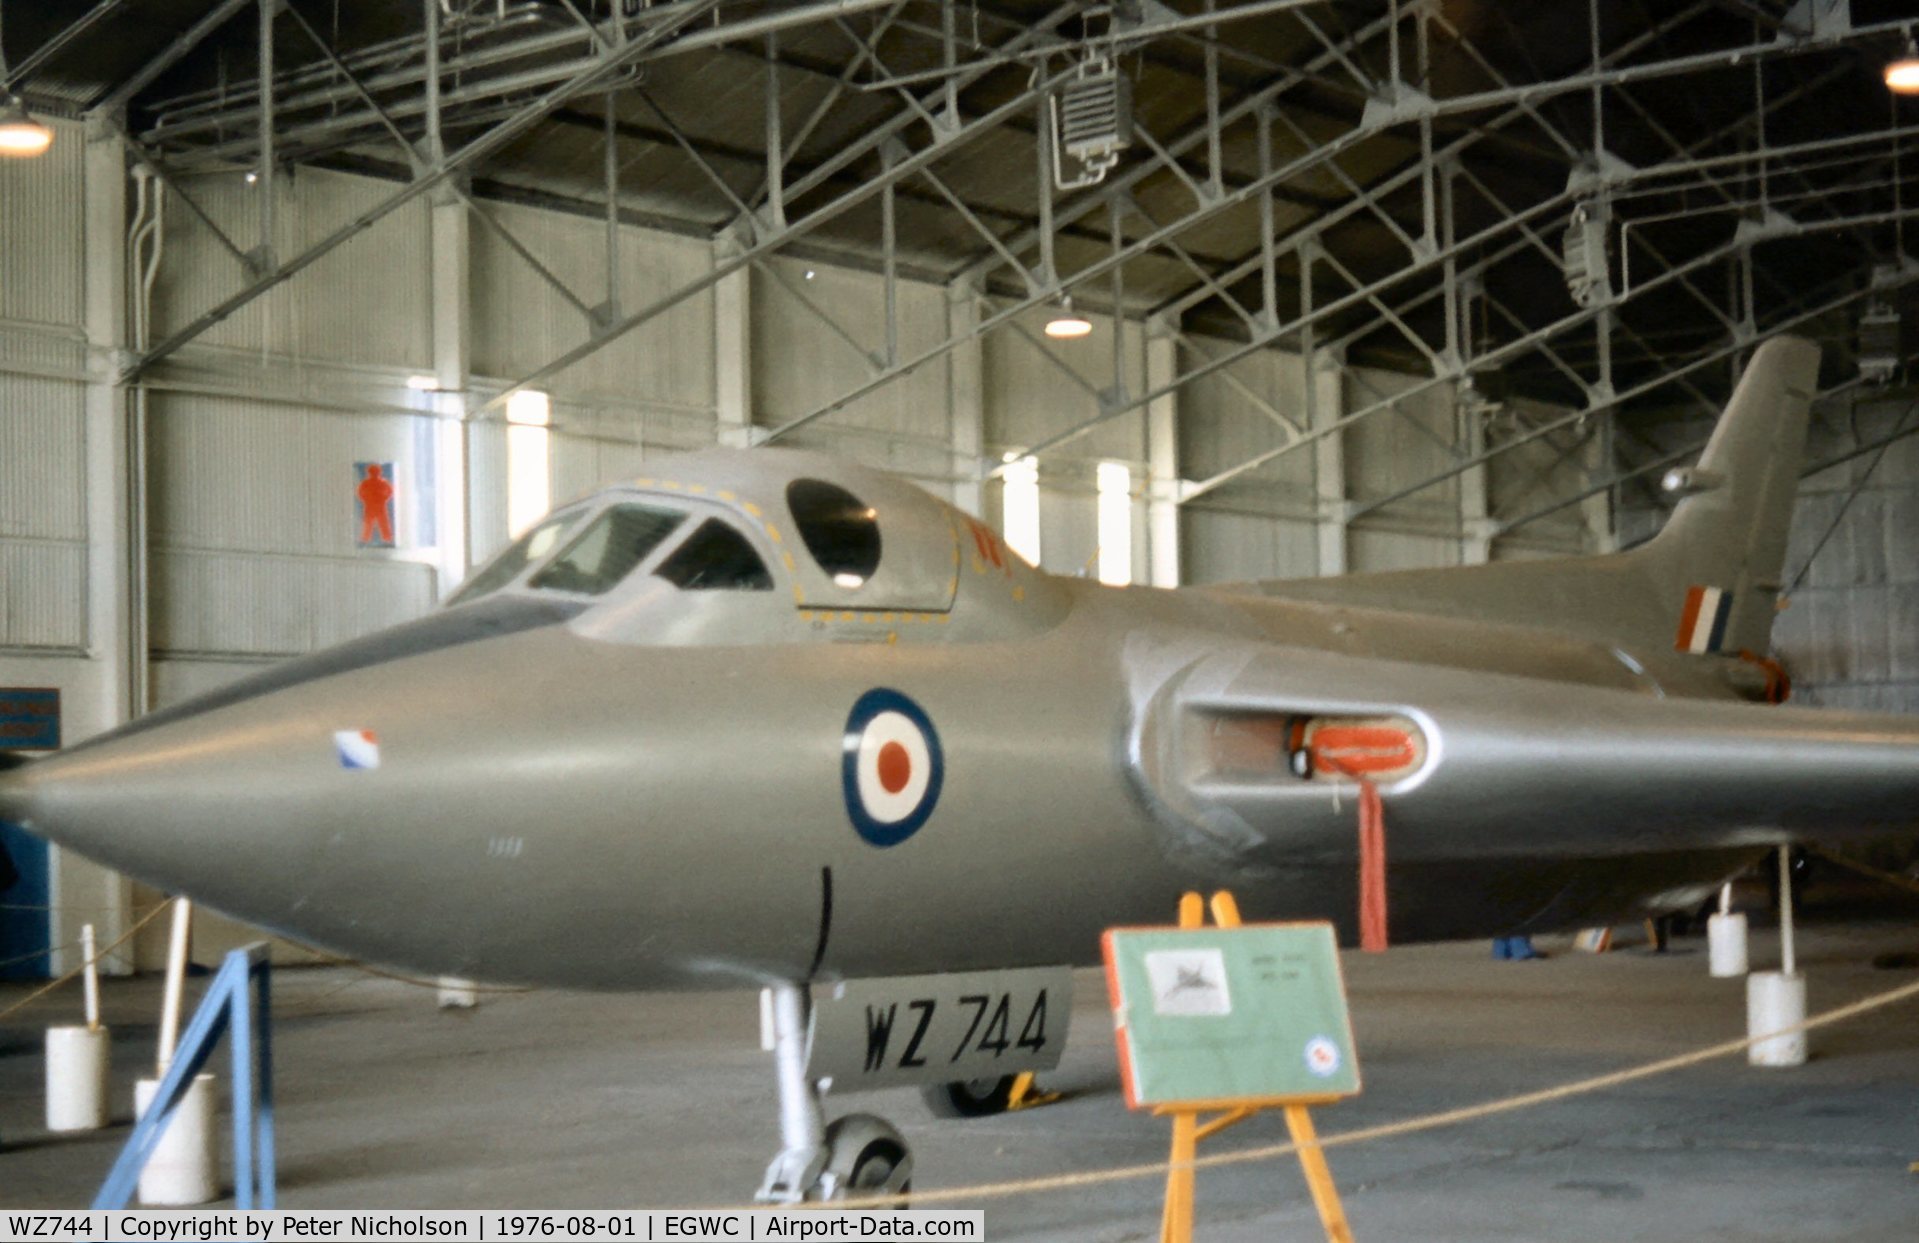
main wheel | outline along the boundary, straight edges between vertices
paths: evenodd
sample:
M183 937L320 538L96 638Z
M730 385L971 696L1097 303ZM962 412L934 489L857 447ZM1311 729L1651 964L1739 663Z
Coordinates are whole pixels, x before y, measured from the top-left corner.
M946 1118L980 1117L1003 1113L1008 1109L1016 1076L1008 1075L1001 1078L951 1082L926 1086L921 1089L922 1098L935 1116Z
M905 1207L904 1196L911 1190L912 1156L901 1134L884 1120L869 1114L851 1114L829 1123L824 1134L828 1155L821 1182L831 1181L830 1199L849 1199L898 1194L895 1207Z

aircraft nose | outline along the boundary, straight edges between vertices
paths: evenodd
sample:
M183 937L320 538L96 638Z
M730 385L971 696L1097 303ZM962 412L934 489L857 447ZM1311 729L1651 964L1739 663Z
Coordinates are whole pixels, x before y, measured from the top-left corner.
M22 768L28 762L12 753L0 752L0 824L20 825L29 818L30 797L28 779Z

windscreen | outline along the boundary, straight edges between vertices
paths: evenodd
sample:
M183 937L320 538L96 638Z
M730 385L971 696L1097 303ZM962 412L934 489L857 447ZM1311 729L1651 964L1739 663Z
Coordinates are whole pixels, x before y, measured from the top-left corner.
M542 559L555 548L586 511L577 507L548 516L471 577L449 601L449 605L466 603L493 593L514 579L529 565Z
M772 590L773 583L764 563L745 536L732 526L717 519L708 519L653 572L684 590Z
M528 580L532 588L596 595L604 593L624 579L684 521L684 512L650 505L628 502L613 505L601 511L560 554Z

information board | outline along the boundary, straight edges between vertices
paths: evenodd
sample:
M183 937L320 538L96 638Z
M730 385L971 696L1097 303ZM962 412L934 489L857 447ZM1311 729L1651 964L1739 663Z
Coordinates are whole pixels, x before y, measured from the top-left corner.
M1360 1078L1333 929L1329 922L1178 929L1109 929L1103 944L1127 1101L1131 1107L1278 1104L1354 1095L1360 1091Z
M61 746L61 691L56 688L0 687L0 750L58 750Z

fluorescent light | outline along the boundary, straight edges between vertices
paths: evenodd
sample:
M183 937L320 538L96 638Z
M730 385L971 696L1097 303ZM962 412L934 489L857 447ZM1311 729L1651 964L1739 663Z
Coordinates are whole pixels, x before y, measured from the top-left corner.
M1884 82L1893 93L1909 95L1919 94L1919 55L1909 48L1905 55L1887 64L1884 71Z
M407 377L405 381L406 387L411 390L424 392L437 390L439 386L436 377L432 375L414 374Z
M17 97L0 109L0 157L30 158L44 154L49 148L54 137L51 128L31 117Z

